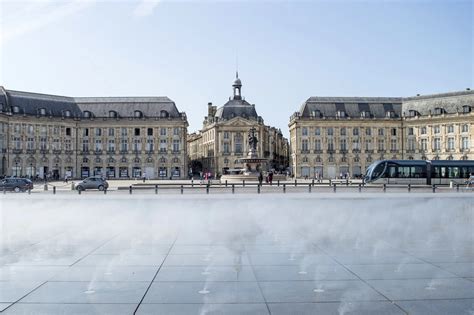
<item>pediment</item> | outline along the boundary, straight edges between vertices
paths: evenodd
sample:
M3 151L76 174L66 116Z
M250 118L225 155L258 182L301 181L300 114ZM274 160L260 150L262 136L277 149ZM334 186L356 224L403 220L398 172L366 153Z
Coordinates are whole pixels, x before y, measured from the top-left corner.
M255 122L241 117L236 117L224 122L222 122L222 125L231 126L246 126L244 127L250 126L254 126L255 124Z

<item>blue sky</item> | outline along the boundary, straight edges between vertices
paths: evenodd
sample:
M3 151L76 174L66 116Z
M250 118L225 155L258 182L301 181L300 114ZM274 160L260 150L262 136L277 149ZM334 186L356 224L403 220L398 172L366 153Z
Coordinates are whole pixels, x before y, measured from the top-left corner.
M279 127L287 135L289 117L309 96L405 96L462 90L473 85L473 1L201 1L106 1L59 1L49 0L24 2L0 0L0 84L10 89L71 96L135 96L166 95L175 101L179 109L187 113L191 132L200 129L209 102L222 106L232 93L231 85L235 75L237 55L239 72L243 84L242 93L269 125Z

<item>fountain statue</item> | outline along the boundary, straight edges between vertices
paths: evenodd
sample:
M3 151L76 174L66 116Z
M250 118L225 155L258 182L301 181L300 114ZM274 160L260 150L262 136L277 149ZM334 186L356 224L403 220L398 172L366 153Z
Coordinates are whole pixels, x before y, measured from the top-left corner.
M249 148L248 152L247 157L238 159L245 167L240 174L226 174L221 177L221 180L236 181L248 180L253 181L257 181L260 173L266 169L265 165L269 159L259 157L258 152L257 145L259 141L257 137L256 130L253 126L248 133L248 140Z

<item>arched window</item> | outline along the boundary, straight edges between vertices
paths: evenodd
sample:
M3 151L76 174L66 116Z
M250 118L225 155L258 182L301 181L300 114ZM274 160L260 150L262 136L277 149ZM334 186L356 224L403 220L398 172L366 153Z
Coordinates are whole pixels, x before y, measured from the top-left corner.
M163 118L167 118L169 117L169 113L165 110L161 110L160 113L160 117Z
M71 111L69 110L65 110L64 112L64 116L67 117L71 117Z
M89 118L93 116L92 115L90 111L84 111L83 114L84 119L85 118Z
M436 115L440 115L444 113L444 109L442 108L436 107L438 108L435 108L434 114Z
M137 118L141 118L143 117L143 113L141 111L137 110L135 110L134 113L134 117Z
M109 112L109 118L116 118L118 116L116 111L112 111L114 110L110 111Z

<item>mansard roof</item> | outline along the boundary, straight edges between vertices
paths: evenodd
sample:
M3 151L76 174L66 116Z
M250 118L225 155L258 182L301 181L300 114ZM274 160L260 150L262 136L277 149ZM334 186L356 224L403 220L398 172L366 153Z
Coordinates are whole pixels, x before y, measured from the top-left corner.
M167 97L70 97L35 93L11 90L7 90L2 87L0 89L0 104L4 104L3 109L5 111L13 112L14 107L18 107L18 114L37 115L43 108L48 116L56 116L60 117L64 116L65 111L69 111L71 117L82 117L86 110L96 117L109 117L109 112L113 111L120 117L136 117L134 112L138 111L145 117L163 117L163 111L166 112L165 117L176 118L182 117L173 101Z
M373 118L383 118L387 117L387 112L393 113L392 119L401 117L402 98L392 97L311 97L300 107L299 115L303 117L310 117L315 116L333 118L343 113L345 117L357 118L361 117L361 113L366 113Z
M257 119L258 115L255 109L255 106L251 104L244 100L232 99L225 104L221 107L217 109L215 116L221 119L230 119L236 117L253 118Z
M423 116L437 113L435 112L440 108L442 113L451 114L463 112L463 106L469 106L474 109L474 91L466 90L467 91L452 92L448 93L424 95L420 96L404 98L403 101L403 112L406 116L410 116L410 111L414 111Z

